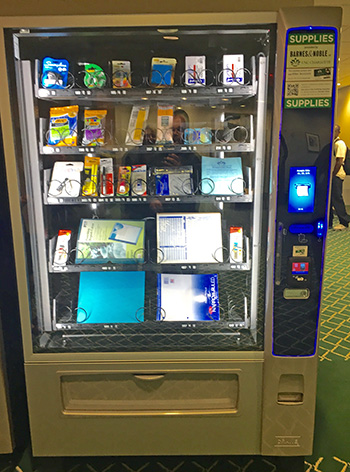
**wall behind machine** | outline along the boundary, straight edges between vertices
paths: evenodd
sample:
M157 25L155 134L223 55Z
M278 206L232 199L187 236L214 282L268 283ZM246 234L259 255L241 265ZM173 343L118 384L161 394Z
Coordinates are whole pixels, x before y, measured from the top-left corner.
M349 121L350 105L350 86L345 87L338 88L338 98L336 119L336 123L340 125L341 129L341 134L340 138L344 140L348 147L350 147L350 125ZM345 179L343 189L344 200L346 205L350 205L350 178L348 175Z
M213 4L213 2L208 0L193 0L189 2L186 0L180 0L168 2L160 2L157 0L148 0L148 3L141 0L133 0L129 2L116 2L113 0L106 0L103 2L97 2L94 0L76 0L72 2L68 0L57 0L54 2L48 2L44 0L14 0L11 2L2 2L0 6L0 16L22 16L31 15L35 16L54 15L58 15L121 14L152 13L185 13L214 12L271 11L277 11L281 8L286 7L313 6L315 0L266 0L262 2L258 0L247 0L243 2L233 2L229 0L219 0Z

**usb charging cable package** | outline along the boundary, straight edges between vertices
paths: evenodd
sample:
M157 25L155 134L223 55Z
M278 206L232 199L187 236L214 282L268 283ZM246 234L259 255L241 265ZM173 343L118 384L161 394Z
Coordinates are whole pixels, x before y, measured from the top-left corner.
M202 86L206 86L206 56L185 56L185 85L195 87Z
M223 55L223 75L222 80L224 85L228 85L235 86L244 84L244 54L234 54L232 55Z

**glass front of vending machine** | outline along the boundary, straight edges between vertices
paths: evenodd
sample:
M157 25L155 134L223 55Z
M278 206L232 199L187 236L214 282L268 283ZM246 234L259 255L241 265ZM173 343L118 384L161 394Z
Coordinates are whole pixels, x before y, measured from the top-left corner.
M338 8L289 9L279 14L166 15L89 17L11 18L2 20L1 60L7 83L0 95L21 313L30 422L34 456L241 454L302 455L311 452L317 363L317 333L328 200L326 193L329 176L337 48L341 14Z

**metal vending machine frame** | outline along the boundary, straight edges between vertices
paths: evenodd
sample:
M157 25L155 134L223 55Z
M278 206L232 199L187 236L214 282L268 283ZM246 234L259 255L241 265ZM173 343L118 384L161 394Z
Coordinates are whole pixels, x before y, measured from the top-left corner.
M12 429L10 411L9 401L7 387L7 381L5 367L5 362L4 358L2 334L0 330L0 415L1 419L0 424L0 454L8 454L12 452L14 448L12 433ZM1 323L0 326L1 329Z
M0 94L1 116L15 251L31 434L34 456L106 455L150 455L251 454L300 456L312 453L317 365L317 343L328 199L321 200L315 188L314 153L303 166L295 151L289 153L290 162L283 168L281 130L292 151L294 141L289 141L289 130L295 131L295 141L306 139L293 120L300 113L303 120L315 120L314 109L322 115L319 124L331 143L332 136L338 43L341 23L341 8L288 8L278 13L175 14L63 17L1 18L0 63L3 71L10 70ZM255 180L269 181L269 194L266 201L262 192L256 192L250 202L258 219L251 232L251 258L242 269L252 271L252 291L256 291L261 269L262 210L269 214L266 260L262 262L266 276L263 350L202 349L182 350L163 339L163 349L147 350L117 349L130 341L125 336L114 350L110 347L114 337L107 339L110 348L100 352L58 349L47 350L48 345L55 342L55 329L61 330L69 341L73 338L68 321L59 323L53 317L58 302L51 303L49 296L48 262L45 251L47 240L42 207L42 188L38 177L43 170L37 156L43 152L40 136L45 125L38 118L39 111L34 99L89 99L89 90L59 91L57 96L39 87L32 74L38 65L20 58L20 39L27 35L64 38L80 28L98 28L107 32L112 28L155 28L166 33L175 26L191 28L267 25L276 27L277 47L274 70L268 70L266 58L259 56L251 90L258 97L255 116ZM313 57L322 56L320 45L329 42L325 48L332 64L327 87L323 87L319 98L306 98L312 86L310 77L301 78L300 61L291 72L292 35L301 33L296 42L302 47L295 57L309 57L307 40L313 44ZM308 185L316 194L315 211L288 210L288 167L294 168L297 175L313 177ZM241 325L256 337L256 317L258 297L256 293ZM34 281L39 323L33 330L31 301L28 287ZM272 79L275 94L270 112L270 122L266 122L267 88ZM317 176L329 183L330 147ZM301 100L289 110L285 94L286 82L291 93L300 94ZM305 342L300 344L300 323L289 323L302 315L306 317ZM26 201L21 201L18 189L23 183L24 173L30 182ZM16 166L17 142L21 142L24 170ZM295 261L295 246L309 246L309 252ZM35 242L27 246L22 225L26 225ZM213 92L224 95L232 93L230 86L218 87ZM32 344L38 329L44 333L35 349ZM22 204L27 205L30 219L23 222ZM32 267L25 257L30 248L33 254ZM14 89L21 100L19 107L10 91ZM147 337L139 338L130 332L143 346L147 344ZM108 100L112 101L120 91L111 90ZM271 136L271 148L266 152L266 137ZM179 97L193 92L181 88ZM265 161L270 165L270 177L264 167ZM295 196L300 197L310 190L303 189ZM308 73L316 68L309 60ZM290 307L290 314L283 311L284 304ZM263 127L271 122L271 133ZM304 95L300 82L306 82ZM247 200L253 195L248 188ZM160 93L153 89L149 95ZM92 343L95 335L89 334Z

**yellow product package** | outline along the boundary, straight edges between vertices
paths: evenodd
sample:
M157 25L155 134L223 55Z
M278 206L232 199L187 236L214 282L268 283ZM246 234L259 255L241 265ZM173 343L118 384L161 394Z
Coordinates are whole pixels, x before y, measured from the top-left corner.
M85 109L84 112L84 132L82 141L82 145L95 146L101 146L105 144L105 123L107 112L107 110L95 110Z
M77 146L77 124L79 107L75 105L73 106L50 108L50 121L49 128L48 145L57 146Z
M91 157L85 156L84 162L83 181L82 196L98 196L98 178L100 159L99 157Z

